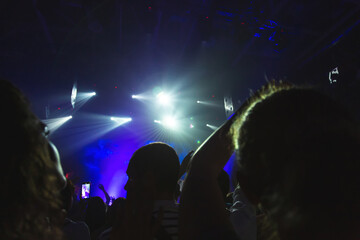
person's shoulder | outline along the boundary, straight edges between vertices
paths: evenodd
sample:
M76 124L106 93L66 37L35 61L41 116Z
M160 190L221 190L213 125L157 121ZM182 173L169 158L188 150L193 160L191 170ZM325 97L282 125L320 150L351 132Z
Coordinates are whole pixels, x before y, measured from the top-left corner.
M110 235L112 230L112 227L111 227L107 229L106 229L98 236L97 240L106 240L110 239Z
M179 204L175 203L174 204L166 206L163 207L164 210L173 211L177 211L175 212L179 211Z
M74 223L76 224L80 227L84 228L89 229L87 224L85 222L81 221L77 222Z
M64 227L66 228L79 229L77 230L89 231L89 227L88 226L85 222L81 221L79 221L77 222L67 218L66 217Z
M70 219L66 219L65 222L63 229L64 232L68 239L90 240L90 234L89 229L86 223L81 221L77 222L73 221Z

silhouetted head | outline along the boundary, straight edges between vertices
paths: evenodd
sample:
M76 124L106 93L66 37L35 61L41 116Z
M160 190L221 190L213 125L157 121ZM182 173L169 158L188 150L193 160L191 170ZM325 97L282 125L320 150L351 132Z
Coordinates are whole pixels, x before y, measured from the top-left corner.
M122 221L125 211L126 198L120 197L115 200L114 200L112 204L109 208L107 212L107 225L108 227L112 227L115 222L118 221Z
M158 142L159 143L152 143L142 147L135 152L130 160L127 172L128 178L129 178L125 188L128 192L134 191L140 191L143 186L153 180L155 189L157 193L166 193L174 195L175 189L176 189L180 165L179 159L174 149L167 144ZM150 177L154 179L146 179Z
M57 221L60 220L60 202L58 196L59 190L63 187L59 172L51 157L52 152L50 151L49 142L45 136L44 131L44 126L32 112L28 102L22 93L10 83L0 79L0 108L2 116L0 124L1 142L1 164L2 174L0 174L0 187L3 194L1 196L1 210L2 215L7 217L1 219L0 231L3 239L46 239L51 235L53 239L57 239L59 235ZM52 233L49 228L47 218L52 219Z
M107 208L106 205L103 200L99 197L91 197L87 199L87 205L85 217L85 221L89 227L90 231L91 232L101 227L105 224L106 216L106 212Z
M327 238L348 239L358 226L360 191L359 193L360 179L359 128L357 123L343 107L338 105L334 100L312 89L270 84L257 93L248 101L248 108L235 122L232 129L240 163L240 177L242 186L244 190L257 198L264 208L270 212L271 218L275 220L281 237L285 239L302 239Z

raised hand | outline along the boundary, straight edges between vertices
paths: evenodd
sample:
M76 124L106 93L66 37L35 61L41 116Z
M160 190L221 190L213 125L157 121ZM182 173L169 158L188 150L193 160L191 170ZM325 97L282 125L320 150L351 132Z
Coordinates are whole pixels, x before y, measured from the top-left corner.
M101 184L98 185L98 186L100 190L105 191L105 189L103 185Z
M179 178L184 175L187 171L190 161L191 158L194 152L192 149L185 157L182 162L180 166L179 174Z
M234 147L230 133L231 126L238 117L247 107L247 103L245 103L232 117L212 134L196 151L191 158L190 165L183 185L180 203L180 214L179 235L180 239L184 239L188 240L195 239L207 239L211 237L213 239L233 239L234 235L236 237L231 225L228 214L225 209L225 203L218 182L218 175L234 151Z

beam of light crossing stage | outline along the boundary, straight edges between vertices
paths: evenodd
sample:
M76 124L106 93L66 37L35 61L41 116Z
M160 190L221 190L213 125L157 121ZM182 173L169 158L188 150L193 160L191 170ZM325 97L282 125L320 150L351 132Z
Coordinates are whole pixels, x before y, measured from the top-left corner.
M86 93L82 92L78 92L77 95L76 102L73 104L76 105L76 109L78 110L79 109L87 102L93 97L96 96L96 92L90 92Z
M65 123L72 118L71 114L70 116L58 118L48 119L42 120L47 126L48 130L50 131L50 135L63 125Z
M206 124L206 126L213 130L217 130L219 128L213 125L207 124Z
M197 103L200 104L212 107L218 107L222 108L222 105L219 104L214 102L203 101L197 100Z
M118 117L106 115L91 113L83 112L79 111L76 116L76 120L72 124L72 129L64 129L64 135L70 135L74 140L69 147L68 151L73 151L79 149L111 132L112 131L120 127L120 128L133 120L129 117Z
M147 95L149 94L143 93L141 94L135 94L131 95L132 100L133 99L140 100L147 100L151 99L151 96Z
M141 99L145 98L141 95L132 95L132 97L131 95L132 99Z
M127 118L115 117L111 117L110 120L114 121L118 126L122 125L128 122L132 121L132 118Z

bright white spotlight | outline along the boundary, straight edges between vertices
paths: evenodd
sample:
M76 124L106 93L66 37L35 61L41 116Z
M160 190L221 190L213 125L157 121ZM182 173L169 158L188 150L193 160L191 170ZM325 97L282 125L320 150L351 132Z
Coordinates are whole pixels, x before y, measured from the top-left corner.
M76 107L77 105L76 109L78 110L86 103L96 95L96 92L77 92L76 101ZM75 105L75 102L74 103Z
M207 124L206 125L206 126L213 130L215 130L219 128L213 125Z
M198 100L197 103L200 104L205 105L211 107L221 107L223 106L215 102L211 101L202 101Z
M109 119L117 123L119 126L128 122L132 121L132 118L124 118L116 117L112 117Z
M131 95L132 99L143 99L147 98L143 95L132 95L132 97Z
M71 98L71 104L73 108L75 108L75 104L77 95L77 82L75 82L72 89Z
M171 101L171 97L167 94L163 93L165 92L159 92L161 93L157 94L156 99L157 97L157 102L161 105L169 105Z
M131 95L132 99L137 99L141 100L150 99L148 98L150 97L145 94L138 94L136 95Z
M82 92L78 94L79 101L80 100L84 100L82 99L90 98L96 95L96 92Z
M51 135L54 132L66 122L72 118L71 114L70 116L65 117L57 118L42 120L47 126L47 127Z
M157 123L163 125L165 128L174 130L179 127L177 126L179 125L178 122L175 117L169 116L164 117L161 121L159 120L154 120L154 123Z
M168 116L164 118L162 122L165 127L171 129L175 129L178 125L178 124L175 118L170 116Z

